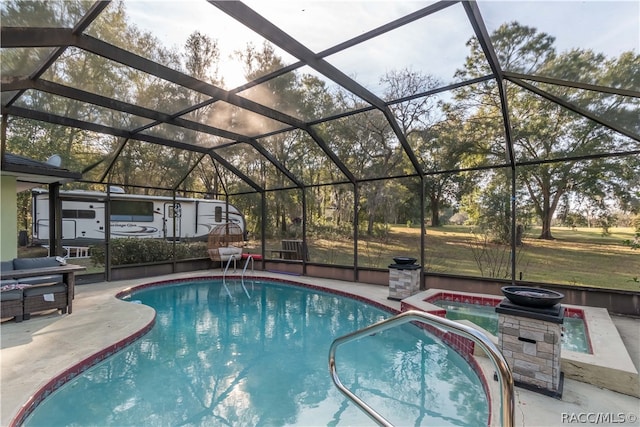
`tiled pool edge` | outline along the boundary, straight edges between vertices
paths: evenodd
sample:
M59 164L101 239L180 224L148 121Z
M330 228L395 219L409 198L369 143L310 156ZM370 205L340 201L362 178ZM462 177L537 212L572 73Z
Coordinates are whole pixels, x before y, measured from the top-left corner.
M302 287L346 297L368 304L395 315L400 313L400 311L388 305L354 293L319 285L311 284L296 280L292 280L268 276L252 276L251 280L261 280ZM220 280L223 276L215 275L208 275L206 276L187 277L146 283L129 287L117 293L115 298L123 299L135 292L150 288L162 286L167 286L195 281ZM243 278L237 275L226 276L227 280L240 280Z
M568 305L562 304L568 310L582 310L587 327L588 336L593 353L589 354L563 350L561 356L561 366L565 377L590 384L635 397L640 397L640 383L638 373L617 330L606 309L595 307ZM443 316L446 311L436 305L430 304L428 300L442 293L463 295L473 299L493 299L500 298L493 295L488 295L475 293L455 292L439 289L430 289L401 300L401 312L411 308ZM483 332L497 345L498 341L497 337L471 323L467 322Z
M443 301L447 304L451 303L456 304L468 304L478 306L494 308L499 305L504 298L486 295L478 296L479 294L447 292L437 292L422 301L431 304L435 305L440 309L431 313L440 316L446 317L447 311L437 303ZM592 347L587 325L584 318L584 310L575 306L563 305L565 319L581 319L584 326L586 343L588 351L583 352L574 350L579 353L593 353ZM494 335L494 331L485 330L474 324L478 328L488 335ZM564 351L568 351L566 348Z

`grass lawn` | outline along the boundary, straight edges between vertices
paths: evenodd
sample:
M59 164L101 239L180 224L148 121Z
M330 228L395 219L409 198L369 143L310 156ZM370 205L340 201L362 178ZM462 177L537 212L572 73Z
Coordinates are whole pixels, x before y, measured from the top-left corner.
M640 291L640 249L633 249L623 244L623 240L633 240L634 233L632 228L613 228L609 236L602 236L602 229L588 228L552 228L554 240L539 240L540 229L529 229L523 239L523 246L518 248L516 272L525 281L587 286ZM429 272L503 278L510 278L510 246L488 244L474 244L477 240L469 227L459 226L427 228L425 264ZM386 268L394 256L412 256L420 260L420 229L403 226L392 226L389 233L385 238L361 238L359 246L359 265L365 267ZM311 262L353 265L353 242L349 239L318 239L309 241ZM485 251L483 261L476 261L481 250Z

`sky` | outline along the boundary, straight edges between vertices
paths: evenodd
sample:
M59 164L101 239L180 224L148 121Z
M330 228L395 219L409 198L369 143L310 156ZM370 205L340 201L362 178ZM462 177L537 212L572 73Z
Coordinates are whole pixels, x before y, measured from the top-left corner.
M479 8L490 33L503 23L515 20L556 37L556 48L560 52L576 47L589 48L613 58L628 49L640 53L640 1L490 1L478 0ZM469 50L465 43L473 34L462 7L458 4L374 40L325 59L371 90L375 88L381 75L392 69L409 68L431 74L445 82L450 82L456 69L461 67ZM280 1L248 0L247 4L314 52L318 52L385 23L419 9L433 2L414 2L373 0L361 1ZM225 15L204 0L158 1L127 0L125 4L133 22L145 31L150 31L165 44L181 48L190 33L197 30L220 42L224 65L222 71L228 89L244 83L241 65L227 58L237 50L242 50L248 41L260 47L262 39ZM289 64L296 59L282 51L276 50Z

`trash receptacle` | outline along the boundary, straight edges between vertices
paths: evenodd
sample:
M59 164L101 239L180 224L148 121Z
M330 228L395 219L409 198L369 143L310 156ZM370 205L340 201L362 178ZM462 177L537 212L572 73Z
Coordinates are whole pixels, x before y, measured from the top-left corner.
M18 244L20 247L24 247L28 245L28 235L26 230L21 230L19 231L18 240Z

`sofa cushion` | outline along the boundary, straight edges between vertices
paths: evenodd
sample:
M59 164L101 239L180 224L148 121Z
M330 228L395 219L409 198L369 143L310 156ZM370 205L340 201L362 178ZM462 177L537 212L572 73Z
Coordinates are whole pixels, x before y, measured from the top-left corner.
M66 292L66 285L63 283L59 283L55 284L49 285L34 286L27 288L23 289L24 297L38 296L41 295L53 293L59 293Z
M34 285L46 283L57 283L63 281L63 275L47 275L45 276L38 276L22 278L18 279L18 282L21 284Z
M9 261L2 261L0 264L0 271L4 272L7 271L14 270L13 261L11 260Z
M14 301L18 300L18 301L23 299L23 290L21 289L15 289L13 290L9 290L0 292L0 301Z
M13 261L13 267L17 270L38 268L53 267L60 266L60 264L55 257L39 257L35 258L15 258Z

